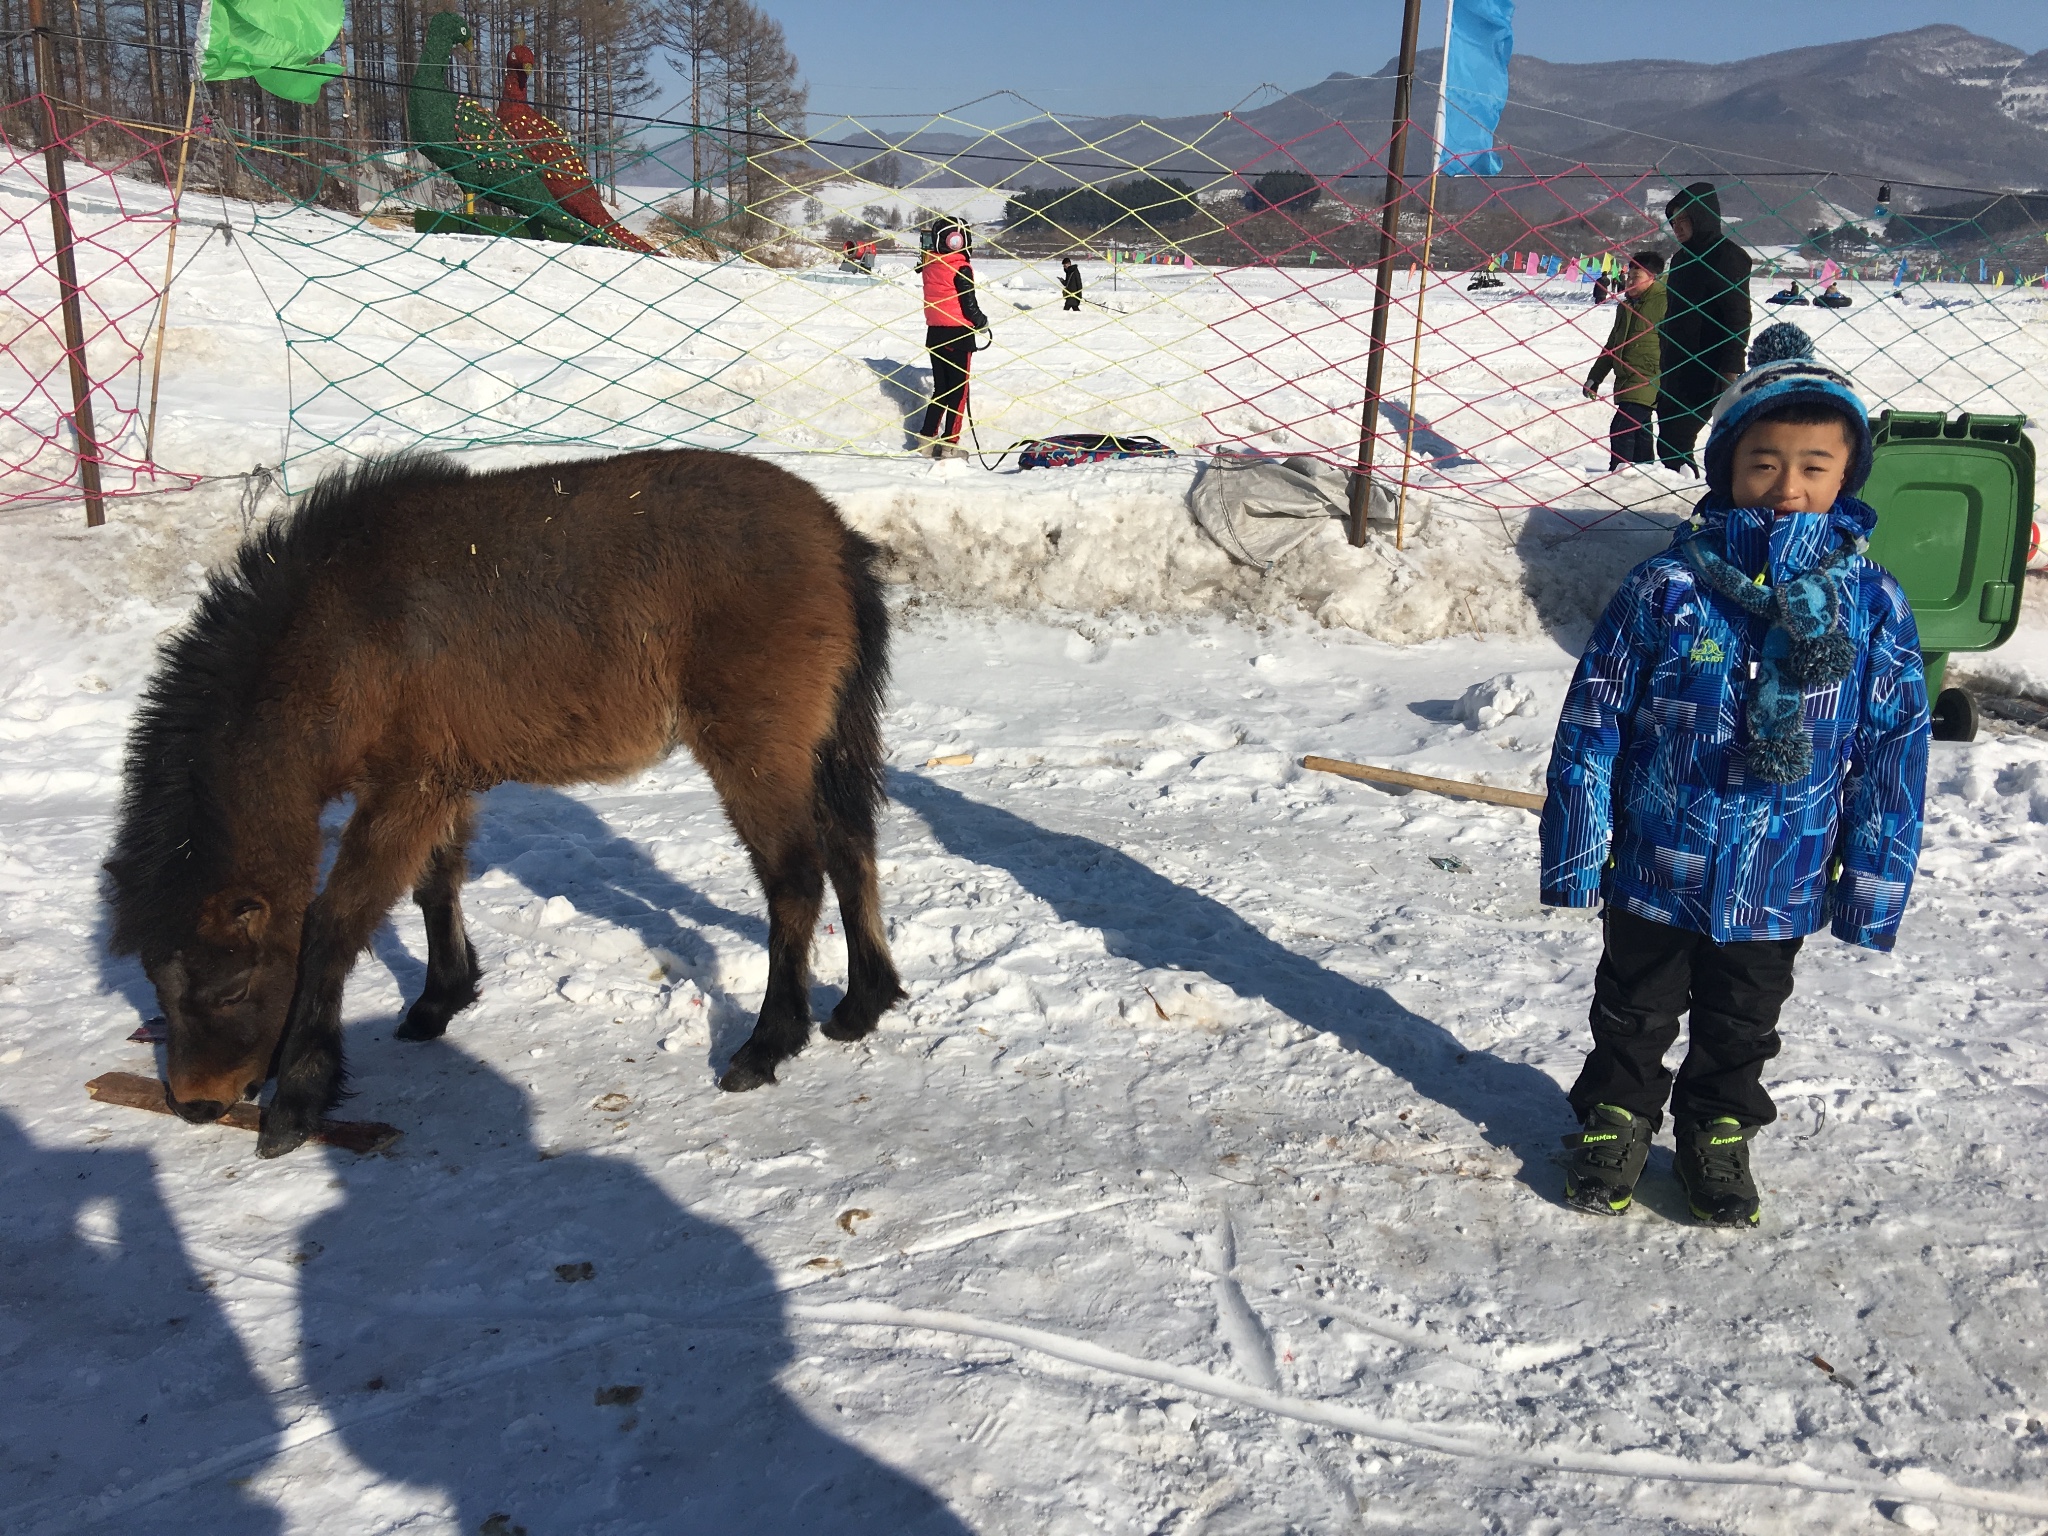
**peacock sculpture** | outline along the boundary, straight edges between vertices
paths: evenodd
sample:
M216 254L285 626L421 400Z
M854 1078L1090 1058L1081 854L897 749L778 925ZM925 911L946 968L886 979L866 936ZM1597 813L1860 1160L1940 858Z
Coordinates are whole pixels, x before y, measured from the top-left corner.
M537 167L541 180L558 205L578 219L600 230L610 243L626 249L653 254L657 249L621 224L606 209L590 177L585 163L559 124L530 104L527 91L529 73L537 61L534 51L522 41L507 53L498 119L502 126L521 146L529 160Z
M534 233L547 230L578 242L621 244L606 228L577 216L559 203L543 179L542 168L486 107L454 90L447 81L452 49L470 43L471 31L458 13L446 10L431 17L419 61L406 90L407 125L412 144L471 196L488 201L527 221ZM648 249L643 241L630 248Z

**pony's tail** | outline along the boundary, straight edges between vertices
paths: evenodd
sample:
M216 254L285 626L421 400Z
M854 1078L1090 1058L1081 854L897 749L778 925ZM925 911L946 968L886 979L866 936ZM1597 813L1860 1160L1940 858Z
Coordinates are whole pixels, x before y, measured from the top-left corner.
M883 552L872 541L846 529L844 569L856 625L856 656L842 681L832 730L817 751L817 785L821 818L844 833L872 844L876 815L885 797L884 758L880 719L889 672L889 617L874 567Z

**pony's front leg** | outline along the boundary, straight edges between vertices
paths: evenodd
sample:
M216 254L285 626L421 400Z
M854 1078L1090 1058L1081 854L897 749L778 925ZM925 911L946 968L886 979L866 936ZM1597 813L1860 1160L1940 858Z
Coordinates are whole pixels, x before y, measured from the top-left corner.
M345 979L378 923L415 878L433 850L449 836L463 802L410 785L364 791L343 835L340 851L323 891L308 908L302 935L296 984L276 1058L277 1089L272 1102L263 1112L257 1150L260 1157L274 1158L294 1150L316 1130L325 1114L345 1097L346 1083L340 1016Z

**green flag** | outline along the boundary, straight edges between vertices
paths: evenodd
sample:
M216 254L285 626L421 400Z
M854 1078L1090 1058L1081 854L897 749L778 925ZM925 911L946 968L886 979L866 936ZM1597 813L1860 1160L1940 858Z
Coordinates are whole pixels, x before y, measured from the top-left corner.
M211 82L252 76L262 88L280 97L308 105L316 101L325 82L342 72L340 65L316 62L333 45L341 30L344 0L207 0L198 25L202 77Z

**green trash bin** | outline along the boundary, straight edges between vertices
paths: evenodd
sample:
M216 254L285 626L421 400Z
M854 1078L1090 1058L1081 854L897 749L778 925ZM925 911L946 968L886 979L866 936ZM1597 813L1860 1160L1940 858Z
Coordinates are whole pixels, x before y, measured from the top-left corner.
M2018 624L2033 522L2036 455L2022 416L1885 411L1873 425L1874 465L1862 496L1879 514L1868 555L1897 577L1915 613L1938 739L1968 741L1977 733L1977 708L1965 689L1943 687L1946 659L1952 652L1994 650L2009 638Z

